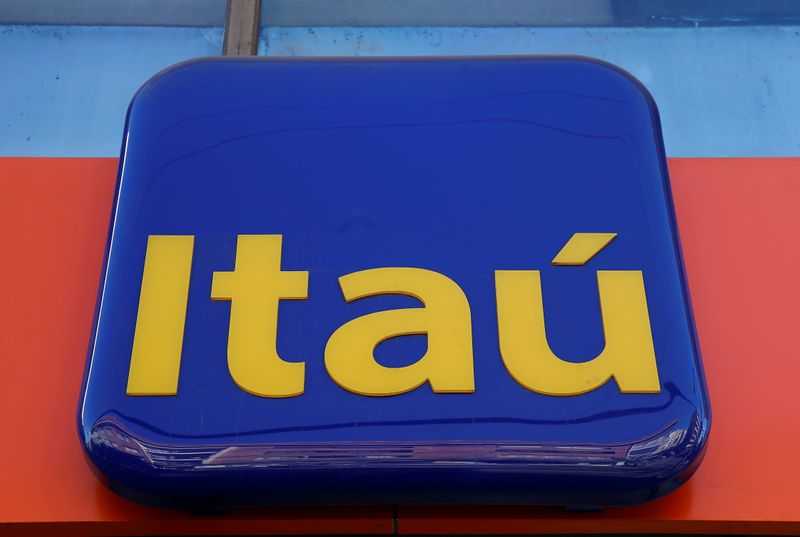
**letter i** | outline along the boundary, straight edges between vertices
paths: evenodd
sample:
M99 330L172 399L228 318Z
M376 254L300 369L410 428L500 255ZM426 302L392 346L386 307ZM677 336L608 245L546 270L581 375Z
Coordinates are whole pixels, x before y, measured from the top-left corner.
M128 378L127 395L176 395L177 391L194 242L194 235L150 235L148 241Z

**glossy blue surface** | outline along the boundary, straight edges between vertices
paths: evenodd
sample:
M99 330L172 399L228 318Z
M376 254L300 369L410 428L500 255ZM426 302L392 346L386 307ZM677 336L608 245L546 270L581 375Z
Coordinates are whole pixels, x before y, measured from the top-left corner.
M700 461L710 416L675 227L657 111L646 89L610 64L569 57L480 59L205 60L181 64L153 78L136 94L129 111L111 240L79 418L80 433L91 463L113 488L141 501L199 506L271 503L526 503L591 506L637 503L663 495L685 481ZM458 283L469 298L473 323L476 393L434 395L427 384L407 394L383 398L355 395L337 386L326 373L322 354L329 335L344 322L371 311L419 305L409 297L380 296L345 304L336 278L352 271L385 266L413 266L439 271ZM604 345L595 272L601 269L643 270L662 391L658 394L622 394L614 381L581 396L555 397L528 392L508 375L499 353L493 277L495 269L541 269L548 337L554 352L576 362L599 354ZM283 270L310 270L308 301L281 301L277 350L286 361L306 361L305 393L292 399L263 399L238 389L227 370L226 349L230 304L210 301L212 271L233 270L236 236L245 233L283 234ZM125 393L147 238L151 233L196 235L178 396L128 397ZM549 262L576 231L615 231L617 239L583 267L553 267ZM376 355L385 366L409 364L424 353L424 336L406 336L381 344Z

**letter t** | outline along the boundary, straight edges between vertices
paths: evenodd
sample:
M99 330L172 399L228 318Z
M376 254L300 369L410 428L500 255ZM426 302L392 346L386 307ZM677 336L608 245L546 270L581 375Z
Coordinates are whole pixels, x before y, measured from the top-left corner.
M264 397L290 397L302 394L304 390L305 363L301 362L284 362L277 353L277 328L279 299L307 299L308 271L281 271L282 235L238 235L235 268L234 272L214 272L211 295L212 300L231 300L230 326L228 340L228 364L231 375L238 386L249 393Z

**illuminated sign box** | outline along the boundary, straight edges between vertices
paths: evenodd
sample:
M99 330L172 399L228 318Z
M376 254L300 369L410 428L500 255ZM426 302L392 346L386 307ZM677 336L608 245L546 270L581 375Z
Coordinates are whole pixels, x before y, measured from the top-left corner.
M585 507L638 503L670 492L691 475L701 459L710 417L675 225L657 111L648 92L625 72L602 62L570 57L449 59L203 60L181 64L154 77L138 93L129 108L112 231L79 417L80 435L92 466L114 489L134 499L170 505L205 506L312 503L532 503Z

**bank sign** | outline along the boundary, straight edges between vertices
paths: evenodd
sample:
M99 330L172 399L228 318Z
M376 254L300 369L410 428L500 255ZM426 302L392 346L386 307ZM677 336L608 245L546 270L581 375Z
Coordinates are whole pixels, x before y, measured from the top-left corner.
M112 488L134 499L170 505L214 506L270 504L447 503L522 503L593 507L643 502L670 492L688 478L699 463L709 428L709 412L674 218L657 110L644 87L616 67L583 58L451 58L447 59L202 60L179 65L154 77L135 95L128 114L112 226L79 415L79 432L91 465Z

